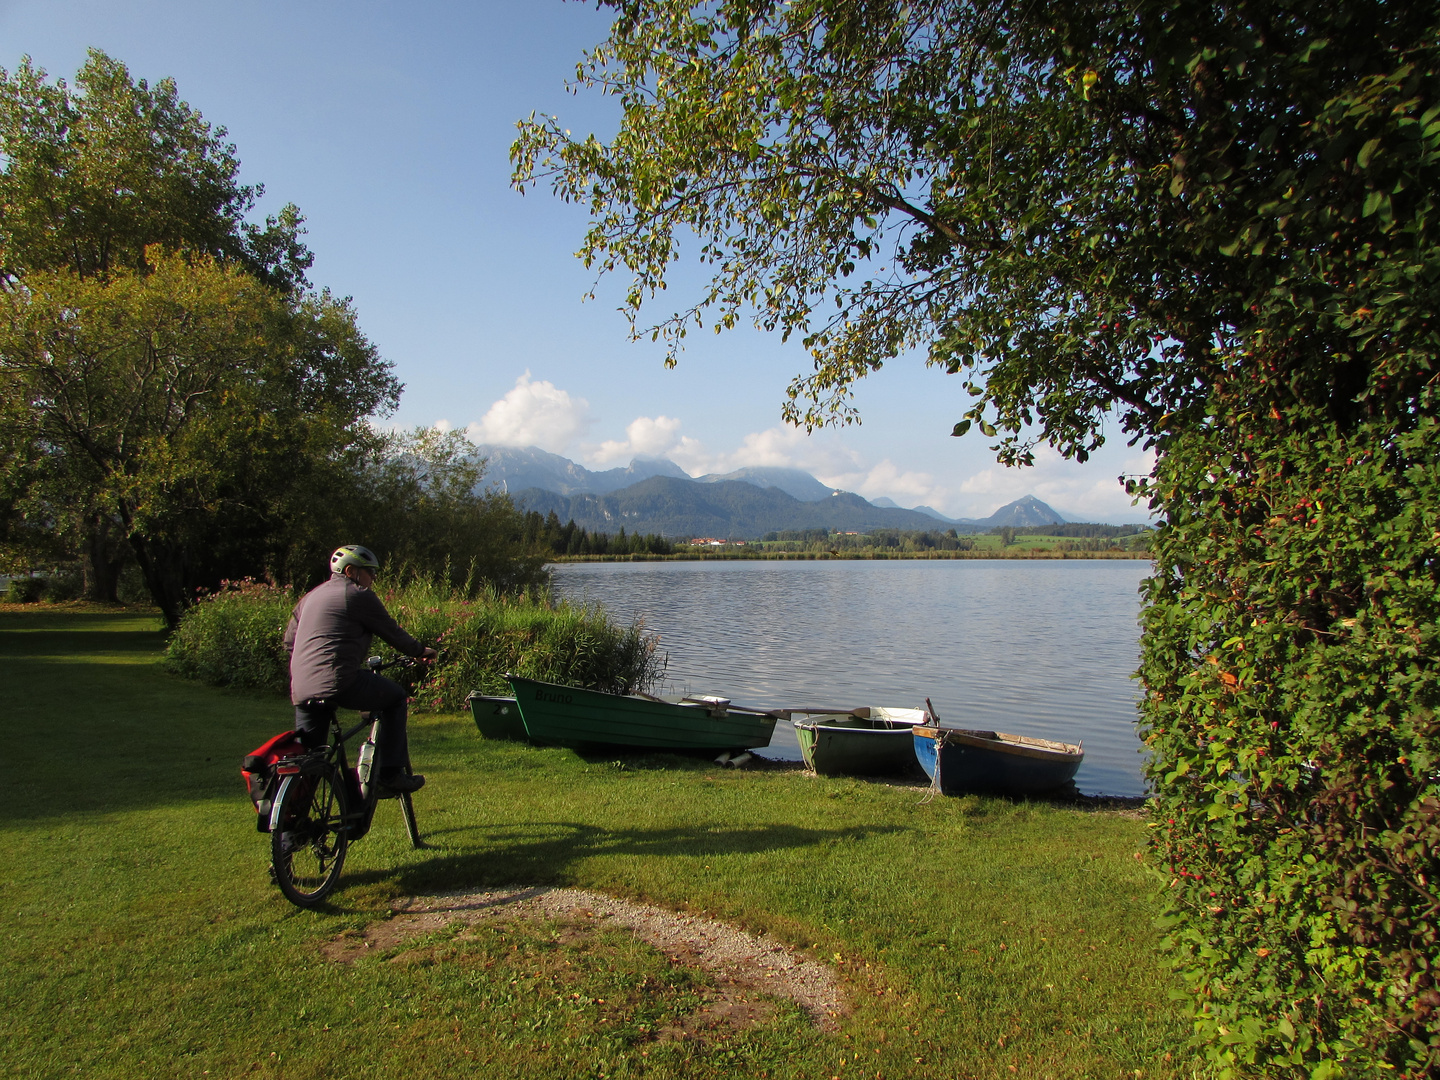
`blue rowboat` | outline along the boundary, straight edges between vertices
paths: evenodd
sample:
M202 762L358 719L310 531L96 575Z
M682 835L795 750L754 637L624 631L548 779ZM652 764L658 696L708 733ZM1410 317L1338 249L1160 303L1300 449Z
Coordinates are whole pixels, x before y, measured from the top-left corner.
M1023 796L1055 790L1072 781L1084 757L1082 745L985 730L952 729L933 724L913 728L914 755L941 794L951 795L973 793Z

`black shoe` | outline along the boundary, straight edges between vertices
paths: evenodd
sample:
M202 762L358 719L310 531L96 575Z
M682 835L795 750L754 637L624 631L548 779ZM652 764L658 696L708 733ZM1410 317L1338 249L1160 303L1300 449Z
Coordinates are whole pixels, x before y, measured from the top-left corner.
M413 775L398 771L395 775L380 778L380 786L392 793L397 794L412 793L422 788L425 783L425 777L421 775Z

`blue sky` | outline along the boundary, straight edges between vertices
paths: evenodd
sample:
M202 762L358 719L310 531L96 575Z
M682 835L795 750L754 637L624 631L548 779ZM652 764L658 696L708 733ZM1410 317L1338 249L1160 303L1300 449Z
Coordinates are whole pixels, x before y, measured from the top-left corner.
M801 347L747 329L697 341L674 370L664 370L660 345L629 342L618 279L603 283L595 300L581 302L593 279L575 257L586 216L537 189L522 197L510 188L508 152L517 120L533 111L556 114L573 130L607 135L616 121L607 101L566 93L582 50L603 40L609 18L592 5L546 0L386 3L326 0L0 0L0 65L11 71L26 53L53 76L71 77L92 45L125 62L136 79L176 78L182 98L229 132L243 166L242 179L267 187L261 214L294 201L307 217L315 282L354 298L362 326L407 385L400 409L387 423L464 428L478 441L540 446L596 469L626 464L633 455L667 456L695 475L753 465L793 465L839 487L909 506L925 503L954 516L980 516L1031 492L1074 520L1141 521L1115 478L1149 469L1145 457L1116 438L1083 467L1043 452L1033 470L1001 469L978 432L957 440L948 433L970 402L957 379L925 367L920 357L897 359L861 384L856 399L864 425L805 437L779 421L785 386L809 364Z

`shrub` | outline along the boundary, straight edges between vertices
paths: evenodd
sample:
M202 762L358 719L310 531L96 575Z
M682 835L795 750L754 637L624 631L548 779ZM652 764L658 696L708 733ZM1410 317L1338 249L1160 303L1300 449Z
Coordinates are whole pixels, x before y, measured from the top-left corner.
M82 567L77 563L67 563L61 565L56 572L45 579L44 599L48 602L65 602L80 599L85 593Z
M508 597L491 592L469 600L436 578L415 578L380 593L388 610L415 638L443 649L442 661L415 691L416 707L446 710L461 710L469 692L508 693L507 672L610 692L626 692L649 687L658 675L655 641L638 623L623 627L610 622L601 609L553 602L543 591ZM296 601L293 592L247 580L231 583L186 611L167 648L166 665L176 673L215 685L268 688L284 692L288 685L288 660L282 646L283 631ZM396 654L376 638L374 651L387 658Z
M143 574L138 566L131 562L121 571L117 587L117 599L124 605L148 605L152 602L149 590L145 583Z
M387 608L412 635L443 650L431 677L416 690L415 701L418 707L454 711L462 708L472 689L491 694L509 694L506 673L615 693L647 689L657 678L655 640L637 623L622 627L611 622L600 607L578 607L534 591L508 597L489 590L473 600L452 592L437 578L413 578L401 586L381 592ZM388 657L395 652L383 645L377 651Z
M46 582L44 578L26 576L12 578L6 600L11 603L20 603L25 604L38 602L44 594Z
M187 610L168 641L164 663L168 669L183 676L219 686L288 690L288 658L282 646L283 631L297 599L291 590L249 579L223 583L221 588Z

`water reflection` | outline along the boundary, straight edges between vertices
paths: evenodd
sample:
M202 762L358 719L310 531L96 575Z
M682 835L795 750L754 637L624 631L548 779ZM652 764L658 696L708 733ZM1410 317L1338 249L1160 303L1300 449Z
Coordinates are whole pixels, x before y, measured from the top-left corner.
M936 561L709 562L565 564L555 569L556 592L572 600L601 603L616 618L641 617L668 655L667 690L724 694L741 703L765 706L881 705L917 707L929 696L944 722L1084 742L1086 757L1076 783L1085 792L1136 796L1144 791L1134 720L1139 687L1130 677L1138 662L1138 587L1150 564L1140 560ZM778 724L768 755L799 759L792 730Z

